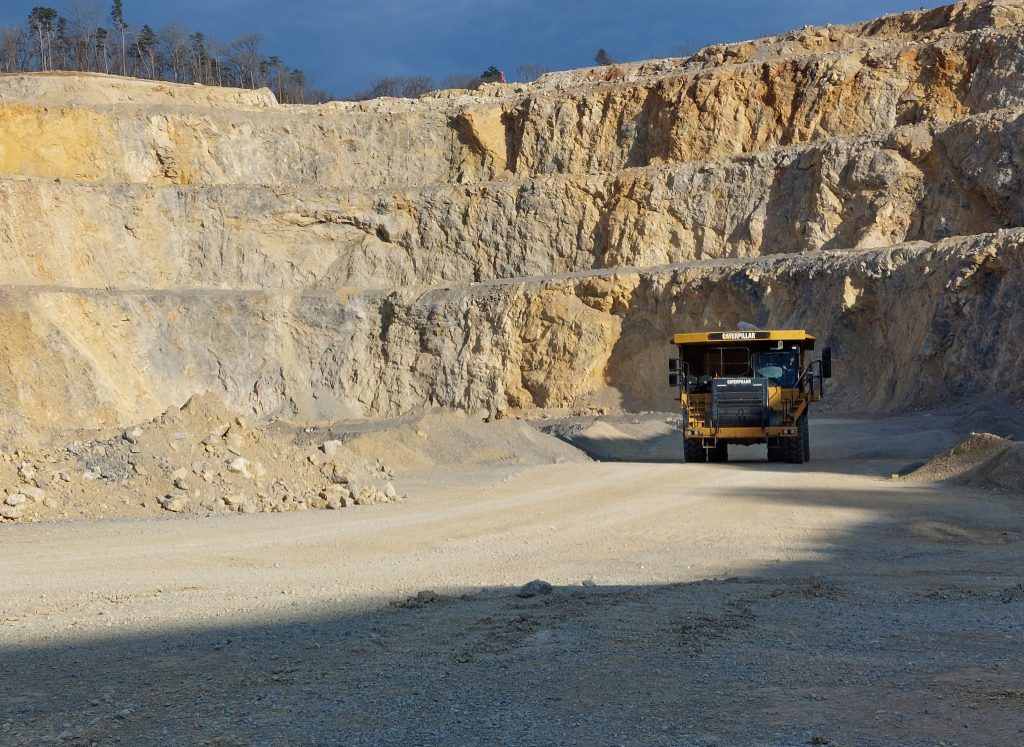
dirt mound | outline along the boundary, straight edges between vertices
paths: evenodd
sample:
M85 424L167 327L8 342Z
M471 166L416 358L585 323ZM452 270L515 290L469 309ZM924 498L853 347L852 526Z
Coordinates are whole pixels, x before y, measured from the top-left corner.
M75 442L59 447L0 454L0 517L10 520L115 516L139 516L154 512L207 515L215 513L254 513L343 507L396 500L398 495L390 480L394 473L380 461L355 454L337 441L303 447L296 445L289 437L236 416L213 394L192 397L182 408L170 410L147 423L128 428L111 438Z
M394 468L404 470L420 470L449 467L467 468L497 464L532 466L555 463L588 461L586 456L576 449L522 421L500 420L489 423L457 413L427 415L417 420L357 435L345 441L345 445L356 454L369 459L382 454Z
M679 462L682 458L682 436L678 428L679 420L677 415L661 416L653 418L628 415L614 416L591 419L570 419L545 426L544 430L575 446L594 459L600 461L667 462Z
M904 478L911 481L950 482L996 491L1024 493L1024 444L987 433L975 433L962 443L940 454Z

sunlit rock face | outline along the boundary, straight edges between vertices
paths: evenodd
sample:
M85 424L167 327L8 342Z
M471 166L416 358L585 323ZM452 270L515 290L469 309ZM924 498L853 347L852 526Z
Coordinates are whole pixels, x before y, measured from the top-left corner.
M98 75L0 75L0 347L1 425L91 426L139 421L206 389L259 416L311 421L400 414L430 405L494 413L583 407L597 400L643 409L671 409L674 395L663 384L668 337L677 330L753 324L811 330L834 349L837 366L829 401L835 408L877 412L986 392L1022 398L1021 336L1024 137L1024 4L1001 0L969 3L702 50L691 57L547 74L534 85L484 85L479 91L310 106L279 106L270 92L174 85Z

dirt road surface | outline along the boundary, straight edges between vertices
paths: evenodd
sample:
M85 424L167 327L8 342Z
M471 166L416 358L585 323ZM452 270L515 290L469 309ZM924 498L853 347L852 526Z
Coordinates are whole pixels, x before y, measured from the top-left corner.
M891 479L963 437L963 423L950 415L924 414L882 421L819 419L812 422L813 461L805 466L768 464L759 449L734 450L729 464L685 465L673 461L679 448L662 415L629 416L585 428L563 423L553 429L603 460L517 469L507 464L402 474L396 482L413 497L406 502L335 511L224 517L50 523L1 527L4 593L0 596L0 744L394 745L1004 745L1024 743L1024 496ZM553 591L521 598L518 587L535 578L551 582Z

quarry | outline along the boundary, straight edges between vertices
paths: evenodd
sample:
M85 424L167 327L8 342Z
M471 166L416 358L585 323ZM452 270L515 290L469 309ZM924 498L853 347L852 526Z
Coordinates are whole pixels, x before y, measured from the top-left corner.
M272 93L77 73L0 74L0 559L0 744L380 745L1003 745L1024 743L1024 345L1024 1L970 0L952 5L703 49L689 56L549 73L532 84L492 83L413 98L279 105ZM806 465L768 463L763 446L735 447L728 464L684 464L678 392L666 384L674 333L749 328L809 331L831 349L834 373L810 419L811 455Z

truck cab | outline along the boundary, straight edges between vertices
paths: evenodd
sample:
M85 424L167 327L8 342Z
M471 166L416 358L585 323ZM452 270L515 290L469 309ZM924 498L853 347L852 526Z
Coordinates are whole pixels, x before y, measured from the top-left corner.
M816 338L803 330L739 330L674 334L671 341L679 351L678 358L669 359L670 385L677 387L684 418L684 460L688 462L727 462L729 443L745 445L767 443L769 461L803 463L811 458L807 414L810 403L822 398L824 379L831 377L831 352L826 347L820 359L812 360Z

